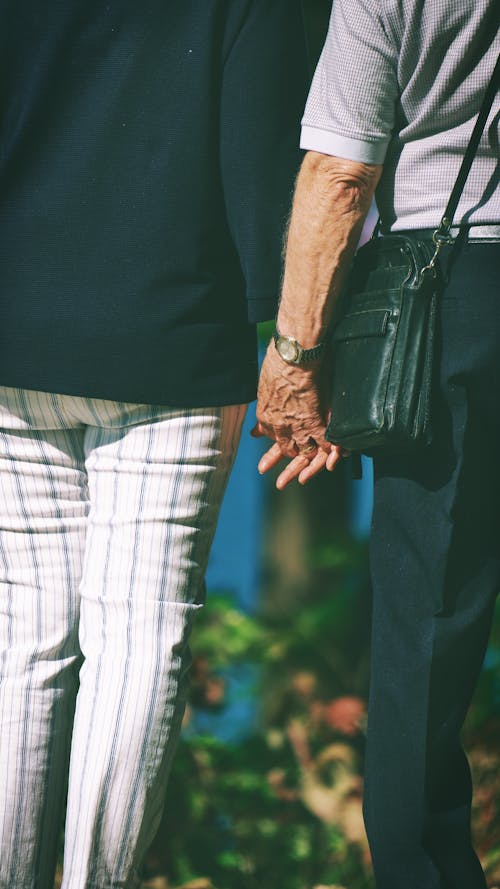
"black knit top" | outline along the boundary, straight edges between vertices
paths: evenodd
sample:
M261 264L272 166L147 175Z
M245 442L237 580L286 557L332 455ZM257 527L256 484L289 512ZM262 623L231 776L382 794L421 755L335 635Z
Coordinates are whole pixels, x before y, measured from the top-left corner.
M248 401L254 397L256 373L255 322L272 317L278 293L282 236L297 166L299 125L307 88L307 68L300 0L51 0L2 0L0 11L0 385L177 406L203 406Z

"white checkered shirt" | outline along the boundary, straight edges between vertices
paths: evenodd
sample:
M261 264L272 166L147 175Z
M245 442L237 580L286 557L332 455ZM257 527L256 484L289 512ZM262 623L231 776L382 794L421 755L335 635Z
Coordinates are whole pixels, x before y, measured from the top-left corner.
M301 147L366 163L384 163L384 173L376 196L383 223L394 230L435 227L442 215L500 48L500 0L334 0L326 42L315 74L302 123ZM499 145L500 103L497 96L455 219L478 224L500 223Z

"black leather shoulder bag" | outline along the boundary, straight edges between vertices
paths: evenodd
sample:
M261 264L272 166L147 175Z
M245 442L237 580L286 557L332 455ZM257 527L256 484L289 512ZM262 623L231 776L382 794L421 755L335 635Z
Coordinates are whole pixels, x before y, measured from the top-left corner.
M357 251L341 300L340 309L333 331L333 363L331 416L327 432L328 440L351 452L372 455L382 451L398 452L431 442L431 405L436 317L440 286L437 259L442 246L454 243L449 231L500 80L500 62L499 58L484 97L480 112L441 223L429 242L407 234L374 237Z

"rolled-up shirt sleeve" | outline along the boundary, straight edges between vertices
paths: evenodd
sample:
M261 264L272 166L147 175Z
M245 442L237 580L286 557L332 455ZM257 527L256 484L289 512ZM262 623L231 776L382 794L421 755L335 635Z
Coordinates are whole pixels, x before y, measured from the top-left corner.
M314 76L302 121L301 148L371 164L382 164L395 127L395 113L398 97L397 62L397 37L389 27L382 0L334 0L326 41Z

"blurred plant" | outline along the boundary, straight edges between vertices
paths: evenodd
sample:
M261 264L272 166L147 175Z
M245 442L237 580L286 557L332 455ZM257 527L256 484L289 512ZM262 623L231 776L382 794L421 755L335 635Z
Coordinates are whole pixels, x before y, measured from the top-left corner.
M260 664L259 700L262 718L262 734L229 746L207 735L184 738L175 761L164 819L148 861L150 873L167 873L170 886L177 887L203 875L216 889L314 889L319 886L358 889L372 887L368 852L361 814L361 766L365 720L366 644L359 645L360 601L365 598L366 576L363 550L338 538L335 546L311 552L312 591L306 603L291 600L287 609L272 609L257 618L241 614L226 596L210 596L193 637L193 684L191 706L220 710L224 705L224 676L228 666L240 661Z
M466 721L464 736L465 745L469 755L475 790L473 802L473 833L475 844L486 872L489 886L500 886L500 601L498 599L493 628L485 661L476 693Z
M312 559L316 579L328 568L330 584L318 583L305 608L296 605L283 614L254 618L237 611L229 598L218 596L210 599L194 637L194 699L199 706L224 710L223 676L230 663L253 661L261 665L260 699L263 732L231 746L207 735L184 738L175 761L164 819L149 860L150 873L164 874L162 889L328 889L370 889L373 885L361 811L363 746L366 717L367 643L353 643L365 594L365 559L358 547L345 548L343 558L335 550L315 552ZM490 652L465 731L476 787L473 817L476 843L492 886L500 879L500 776L499 772L500 706L494 663L500 632L500 614L496 619ZM333 583L335 596L328 591Z

